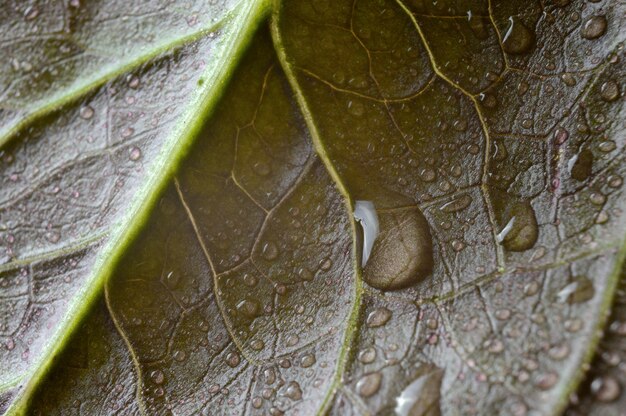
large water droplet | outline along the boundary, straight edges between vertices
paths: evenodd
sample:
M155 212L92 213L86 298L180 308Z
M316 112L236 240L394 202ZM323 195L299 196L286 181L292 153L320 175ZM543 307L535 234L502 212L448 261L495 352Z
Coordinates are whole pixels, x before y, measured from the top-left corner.
M610 376L603 376L593 380L591 384L591 390L593 393L596 400L603 402L611 402L616 400L620 396L621 392L621 388L619 383L614 377Z
M583 38L591 40L598 38L605 34L607 27L607 21L605 16L590 16L585 22L582 28L581 34Z
M285 396L289 398L294 401L297 401L302 399L302 391L300 385L295 381L291 381L288 385L285 394Z
M535 36L534 32L524 25L521 20L513 16L509 18L510 25L503 39L503 47L504 51L510 54L523 54L529 52L535 44Z
M362 257L361 266L365 267L369 258L375 241L379 233L379 223L377 214L374 205L371 201L356 201L355 206L354 215L355 219L359 222L363 230L363 234Z
M447 213L452 213L464 210L466 208L470 205L472 201L472 197L468 194L464 194L446 203L440 207L440 210Z
M381 230L376 245L372 250L367 266L363 271L363 279L371 286L383 290L396 290L405 288L416 284L432 273L433 265L433 246L430 228L427 220L418 208L411 208L384 213L379 216Z

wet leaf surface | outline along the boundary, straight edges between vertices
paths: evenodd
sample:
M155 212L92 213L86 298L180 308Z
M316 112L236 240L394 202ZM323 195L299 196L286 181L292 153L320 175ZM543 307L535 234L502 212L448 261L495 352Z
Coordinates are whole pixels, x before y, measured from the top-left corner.
M71 29L59 42L82 43L70 66L55 54L24 69L21 63L2 69L11 79L0 107L2 126L0 209L0 305L2 406L14 414L388 414L407 415L560 414L571 400L567 414L620 414L624 388L621 268L626 227L624 208L624 5L615 1L571 2L337 0L325 1L283 0L270 7L262 2L148 5L137 14L123 5L96 8L71 1L64 19ZM6 23L21 30L23 22L41 21L33 33L54 27L40 5L16 16L19 6L12 8ZM34 40L4 40L12 51L24 42L34 49L58 35L32 35ZM270 14L233 70L232 64L265 10ZM593 362L594 353L611 308L612 313ZM354 212L358 202L376 215ZM57 65L53 77L43 70Z

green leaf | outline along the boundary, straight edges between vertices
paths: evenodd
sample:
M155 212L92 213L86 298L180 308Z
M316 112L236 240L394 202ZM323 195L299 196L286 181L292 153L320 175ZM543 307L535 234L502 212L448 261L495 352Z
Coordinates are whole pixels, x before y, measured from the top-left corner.
M271 7L262 1L231 2L119 4L7 5L0 45L7 50L0 107L0 319L0 404L11 414L380 414L421 415L561 413L591 363L590 379L582 384L568 413L620 414L622 376L610 364L622 350L620 291L598 356L592 362L618 283L626 236L623 78L624 5L608 0L603 2L405 1L385 0L275 1ZM255 31L254 39L239 62L239 56Z

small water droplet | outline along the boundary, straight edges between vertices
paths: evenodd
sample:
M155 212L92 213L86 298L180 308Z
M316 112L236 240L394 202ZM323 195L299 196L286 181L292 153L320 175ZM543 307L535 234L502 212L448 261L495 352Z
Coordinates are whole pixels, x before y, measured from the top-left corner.
M155 384L162 384L164 381L165 377L162 371L160 370L154 370L150 373L150 377Z
M538 238L539 229L534 209L528 200L515 198L515 197L504 192L494 191L492 200L494 205L494 209L498 223L502 227L497 237L499 241L507 250L516 252L528 250L533 247Z
M94 109L90 106L87 105L80 108L79 112L79 116L82 118L87 120L92 118L94 114Z
M55 231L50 231L45 234L45 238L50 242L53 243L57 243L60 239L60 233L59 233Z
M186 358L186 354L185 352L181 350L178 350L174 352L173 356L175 360L181 362L185 360Z
M559 379L558 374L552 372L542 374L537 377L536 382L537 387L543 390L548 390L555 386Z
M361 363L368 364L373 362L376 358L376 350L372 347L368 347L363 350L359 351L358 358Z
M316 360L315 355L311 353L307 353L302 356L300 360L300 366L304 368L308 368L315 364Z
M129 75L128 77L127 75L127 83L129 87L133 89L137 89L139 85L139 78L133 75Z
M226 356L225 360L226 364L231 367L234 368L238 366L241 360L240 355L236 352L231 352Z
M535 44L535 33L523 24L521 20L516 17L512 16L509 19L510 25L503 39L503 47L504 51L510 54L523 54L529 52Z
M569 132L565 129L561 127L557 127L557 128L554 133L554 139L556 144L559 145L563 144L569 137Z
M600 37L605 34L607 27L607 21L605 16L592 16L587 19L583 25L581 33L582 37L589 40L596 39Z
M121 135L122 138L128 138L133 135L134 131L135 130L131 127L127 127L122 130Z
M472 202L472 197L468 194L464 194L446 203L440 207L440 210L447 213L452 213L461 211L468 207Z
M593 161L593 154L589 149L584 149L578 154L572 157L568 163L568 169L572 178L578 181L584 181L590 177L592 173Z
M366 321L368 326L371 328L374 328L383 326L389 321L392 316L392 312L388 309L384 307L380 307L369 313Z
M264 350L263 349L265 345L263 341L258 339L255 339L250 342L250 346L253 350L258 351Z
M382 373L377 372L367 374L360 378L356 385L356 389L358 394L363 397L367 398L372 396L377 393L380 387L382 380Z
M132 161L136 161L140 159L142 155L141 149L139 147L133 146L129 149L129 159Z
M592 381L591 386L591 390L593 394L595 399L601 402L613 402L620 396L621 392L621 387L618 381L614 377L610 376L604 376L596 378Z
M608 80L601 85L601 89L600 91L602 99L607 102L611 102L617 100L620 96L620 87L616 82L612 80Z
M263 256L266 260L270 261L276 259L278 256L278 249L276 245L272 242L268 242L264 244L262 251Z
M616 143L611 140L607 140L602 142L598 145L598 149L604 153L608 153L616 149Z
M559 291L557 295L558 301L562 303L567 302L571 304L582 303L592 299L595 294L595 289L591 280L583 276L579 276L574 278L572 282L568 284Z
M294 401L297 401L302 399L302 391L300 385L295 381L291 381L288 385L285 394L285 396L289 398Z
M348 104L348 112L353 115L358 117L363 115L365 109L363 104L359 102L355 101L349 101Z
M260 161L256 162L253 166L254 171L259 175L262 176L268 176L271 171L271 167L267 163Z
M39 13L39 9L35 6L29 6L25 11L24 16L25 20L29 21L34 19L38 17Z
M245 317L249 319L253 319L261 315L261 307L258 301L254 299L246 299L239 302L236 307L237 311Z

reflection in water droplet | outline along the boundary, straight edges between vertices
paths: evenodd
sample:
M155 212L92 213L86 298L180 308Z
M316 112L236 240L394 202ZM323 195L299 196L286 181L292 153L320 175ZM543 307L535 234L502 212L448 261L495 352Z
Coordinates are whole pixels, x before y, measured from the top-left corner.
M429 415L439 415L439 407L441 383L443 376L443 371L437 368L432 368L428 367L425 373L423 373L402 390L401 394L396 399L395 415L400 416Z
M592 172L593 162L593 154L589 149L584 149L578 154L571 158L568 164L568 169L572 178L578 181L584 181L591 176Z
M583 26L581 34L583 38L588 39L595 39L600 37L605 34L607 27L607 21L605 16L592 16L586 20Z
M356 201L354 213L354 217L360 224L363 230L362 258L361 267L365 267L369 258L375 241L379 233L379 223L377 214L374 205L371 201Z
M380 387L382 380L382 374L379 372L369 373L365 375L357 382L356 387L357 393L361 396L366 398L372 396L377 393Z
M513 16L509 18L510 24L509 28L505 34L503 40L503 47L504 51L510 54L523 54L529 52L535 44L535 34L516 17Z
M388 309L384 307L380 307L369 313L366 321L368 326L372 328L380 327L386 324L392 316L392 312Z

